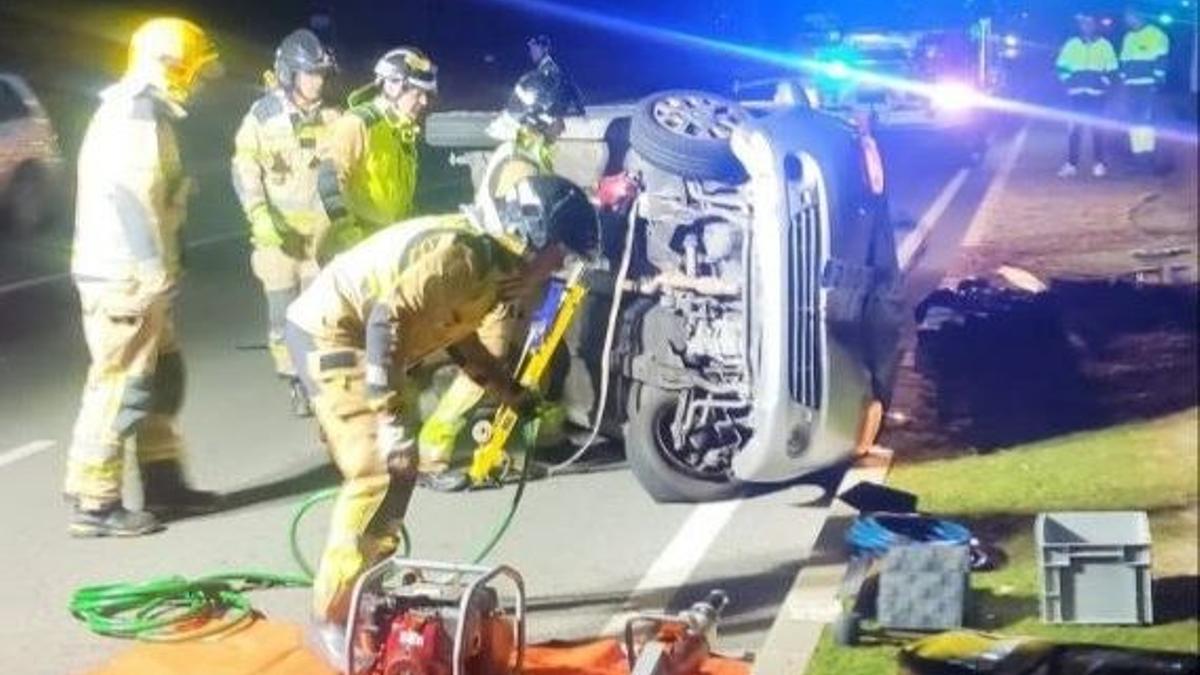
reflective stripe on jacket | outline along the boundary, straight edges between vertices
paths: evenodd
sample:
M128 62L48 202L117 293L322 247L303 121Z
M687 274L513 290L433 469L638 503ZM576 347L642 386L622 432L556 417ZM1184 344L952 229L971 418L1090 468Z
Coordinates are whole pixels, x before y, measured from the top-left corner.
M500 283L522 272L519 259L469 221L463 214L419 218L390 226L333 259L288 310L288 320L324 341L365 349L372 343L371 331L384 330L394 352L385 367L402 367L475 335L492 354L504 353L491 324L503 321Z
M418 153L416 145L420 128L411 121L390 118L375 101L354 107L333 124L323 156L319 179L321 198L327 213L334 221L348 215L374 232L411 215L418 171Z
M308 113L302 111L290 101L284 91L277 89L256 101L242 121L235 140L235 151L232 161L232 174L235 191L248 218L253 220L255 212L261 209L271 209L287 227L307 237L328 226L329 220L319 198L317 188L318 146L324 144L331 124L338 118L338 112L333 108L322 106Z
M375 406L391 412L397 404L405 369L438 350L449 349L475 380L490 387L508 387L513 384L498 360L505 350L505 323L511 307L501 296L502 283L524 272L519 259L460 214L422 218L388 227L335 258L288 309L288 320L321 341L366 350L366 379Z
M1116 54L1111 43L1102 37L1087 41L1079 37L1073 37L1063 45L1055 64L1060 78L1066 86L1068 94L1083 94L1102 95L1111 87L1112 75L1119 69Z
M1168 35L1155 25L1148 24L1136 31L1130 31L1124 36L1120 57L1122 75L1126 84L1133 85L1147 85L1160 84L1165 81L1167 61L1170 45Z
M180 271L180 231L185 217L190 184L182 169L174 123L186 113L153 86L133 80L122 80L101 93L102 102L90 121L79 152L76 215L71 270L78 277L116 281L134 281L150 292L174 283Z

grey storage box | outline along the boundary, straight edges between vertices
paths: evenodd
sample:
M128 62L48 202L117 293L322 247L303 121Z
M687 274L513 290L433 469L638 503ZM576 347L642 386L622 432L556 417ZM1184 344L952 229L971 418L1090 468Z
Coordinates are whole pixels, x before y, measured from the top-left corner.
M1039 514L1036 521L1035 534L1039 563L1042 620L1051 623L1125 624L1149 624L1153 622L1151 584L1151 534L1147 515L1143 512L1060 512Z
M936 631L960 628L964 625L969 587L970 558L968 546L962 545L938 544L914 544L894 547L887 552L880 564L876 616L878 624L885 628L909 630Z

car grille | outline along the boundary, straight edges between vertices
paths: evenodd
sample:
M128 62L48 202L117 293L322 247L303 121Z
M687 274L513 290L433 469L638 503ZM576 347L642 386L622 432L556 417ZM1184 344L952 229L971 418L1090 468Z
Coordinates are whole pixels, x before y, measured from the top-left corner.
M823 358L820 326L819 299L822 242L819 204L815 190L808 189L798 193L798 204L791 205L793 214L788 235L790 266L788 294L790 306L789 317L789 388L793 400L812 409L820 409L822 397L822 367Z

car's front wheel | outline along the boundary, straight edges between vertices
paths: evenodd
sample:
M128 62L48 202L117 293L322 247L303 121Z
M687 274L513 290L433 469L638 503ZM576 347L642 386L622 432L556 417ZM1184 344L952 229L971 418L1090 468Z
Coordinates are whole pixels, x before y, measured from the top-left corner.
M662 389L648 384L634 384L629 396L629 413L624 435L627 460L635 476L646 491L658 502L705 502L731 498L740 492L740 484L729 476L725 462L706 462L705 454L688 438L677 439L673 429L682 398L681 392Z
M736 129L748 121L750 115L737 103L707 92L687 90L673 90L652 94L637 104L631 119L630 143L634 150L651 164L665 171L691 178L739 183L745 179L745 171L731 148L730 141Z

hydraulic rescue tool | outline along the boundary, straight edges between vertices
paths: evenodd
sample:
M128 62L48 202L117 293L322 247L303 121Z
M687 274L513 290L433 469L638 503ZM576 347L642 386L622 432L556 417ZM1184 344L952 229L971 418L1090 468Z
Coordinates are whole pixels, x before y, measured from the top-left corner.
M729 601L728 595L720 590L712 590L704 601L695 603L692 607L674 616L661 614L640 614L630 619L625 625L625 645L631 675L681 675L698 672L701 665L710 654L712 644L715 640L717 623L721 613ZM635 638L640 626L653 629L654 637L646 641L638 648Z
M526 602L523 578L512 568L504 565L491 567L411 560L392 556L368 570L359 578L354 590L347 633L347 675L504 675L521 672L526 643ZM495 583L505 578L511 585L511 606L505 607Z
M581 304L587 290L583 282L584 264L575 266L568 275L558 301L552 321L544 332L531 330L524 353L518 367L518 381L521 386L536 390L540 389L555 353ZM517 411L505 404L497 409L492 421L490 434L474 452L468 474L472 487L493 484L501 480L512 463L506 447L520 419Z

